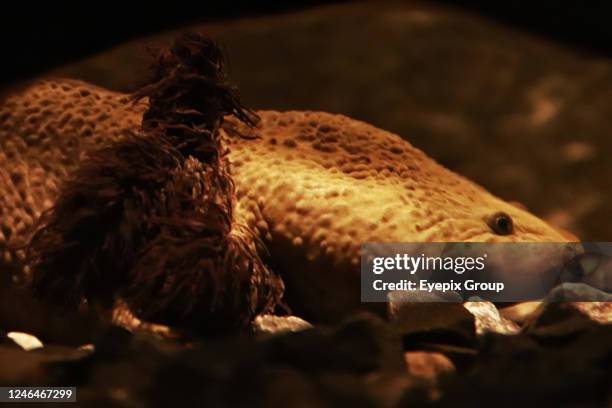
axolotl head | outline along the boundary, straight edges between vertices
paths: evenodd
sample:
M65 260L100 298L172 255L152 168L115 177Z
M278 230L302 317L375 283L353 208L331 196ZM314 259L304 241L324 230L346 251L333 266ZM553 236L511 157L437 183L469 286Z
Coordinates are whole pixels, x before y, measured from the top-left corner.
M312 242L329 252L340 246L369 241L421 242L444 241L512 241L565 242L576 238L553 227L515 204L501 200L473 182L443 167L399 136L345 116L316 112L258 112L262 120L255 132L256 140L251 143L230 138L231 154L239 197L259 198L263 204L259 206L272 233L302 243Z
M573 236L557 229L518 206L496 197L473 182L445 168L398 136L345 116L316 112L258 112L262 119L257 129L249 130L232 123L240 132L254 134L251 140L228 137L240 211L245 210L247 223L262 236L271 256L272 267L281 273L286 284L288 297L296 312L313 319L323 316L331 318L345 314L351 304L359 304L359 281L360 245L365 242L566 242L576 240Z

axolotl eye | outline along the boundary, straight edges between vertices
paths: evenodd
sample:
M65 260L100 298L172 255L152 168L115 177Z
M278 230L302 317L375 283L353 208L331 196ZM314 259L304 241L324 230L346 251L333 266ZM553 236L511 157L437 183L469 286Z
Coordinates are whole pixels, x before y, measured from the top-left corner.
M491 229L494 232L499 235L509 235L513 233L514 229L513 221L511 217L507 214L503 212L497 212L487 218L487 224Z

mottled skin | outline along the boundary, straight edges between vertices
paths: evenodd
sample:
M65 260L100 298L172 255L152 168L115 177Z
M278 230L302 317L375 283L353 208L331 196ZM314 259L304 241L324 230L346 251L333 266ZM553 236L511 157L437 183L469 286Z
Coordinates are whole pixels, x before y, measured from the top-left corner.
M446 169L397 136L362 122L342 116L319 112L286 112L260 111L262 121L255 130L228 119L225 132L237 193L236 221L246 223L256 231L267 246L269 264L283 276L287 289L287 301L297 314L312 320L334 319L359 306L359 245L367 241L523 241L566 242L566 236L533 215L492 195L476 184ZM85 152L121 138L126 131L137 131L146 104L130 104L125 96L74 80L41 80L0 102L0 203L0 245L22 236L42 211L51 206L62 178L67 177ZM487 224L486 219L501 210L514 219L514 233L505 236L497 235ZM16 255L5 249L4 264L14 264ZM238 133L253 138L239 138Z

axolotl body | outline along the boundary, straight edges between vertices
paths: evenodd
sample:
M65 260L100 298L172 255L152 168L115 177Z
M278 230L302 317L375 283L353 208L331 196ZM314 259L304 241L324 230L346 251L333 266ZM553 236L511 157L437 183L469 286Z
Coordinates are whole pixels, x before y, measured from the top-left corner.
M265 245L266 253L261 256L285 281L287 301L295 313L312 320L333 320L361 306L359 299L360 243L373 241L410 242L465 241L490 242L565 242L573 238L526 211L491 194L473 182L443 167L399 136L345 116L320 112L298 111L283 112L258 111L261 121L254 129L228 117L223 127L223 141L227 147L236 191L235 221L249 226ZM9 249L11 242L22 237L44 210L52 206L61 184L89 151L109 144L138 129L147 102L132 103L127 96L75 80L43 79L7 96L0 103L0 238L5 269L18 262L19 254Z

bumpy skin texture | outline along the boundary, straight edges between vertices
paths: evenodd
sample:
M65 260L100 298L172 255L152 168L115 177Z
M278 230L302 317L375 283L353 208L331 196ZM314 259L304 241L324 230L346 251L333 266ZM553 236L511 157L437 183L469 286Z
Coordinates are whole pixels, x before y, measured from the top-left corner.
M442 167L398 136L344 116L318 112L286 112L260 111L261 123L253 130L229 118L225 126L224 140L228 147L237 196L236 220L247 224L259 234L268 249L267 261L285 280L287 301L297 314L312 320L333 320L359 306L359 245L368 241L412 242L429 241L519 241L566 242L566 237L535 216L495 197L470 181ZM126 96L74 80L41 80L0 102L0 212L0 244L5 246L3 260L5 268L15 265L19 254L6 249L6 244L22 238L41 212L52 205L59 183L68 176L86 152L120 139L127 129L134 131L139 127L146 103L131 104ZM514 233L504 236L496 235L487 224L486 219L501 210L514 219Z

